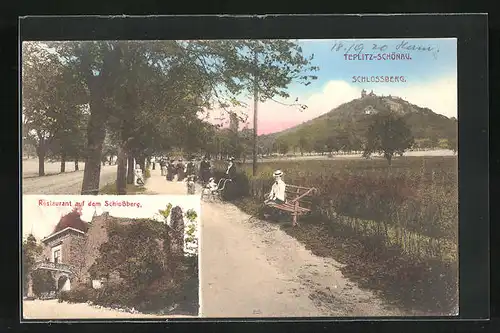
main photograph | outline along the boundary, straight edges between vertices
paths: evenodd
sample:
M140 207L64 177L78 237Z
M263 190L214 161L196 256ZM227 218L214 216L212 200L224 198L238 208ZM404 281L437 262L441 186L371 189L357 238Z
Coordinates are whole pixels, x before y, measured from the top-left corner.
M201 229L204 243L200 264L202 315L207 317L380 316L458 315L458 144L456 39L343 39L339 40L211 40L22 42L22 116L23 132L22 188L24 194L170 194L201 195L204 223Z

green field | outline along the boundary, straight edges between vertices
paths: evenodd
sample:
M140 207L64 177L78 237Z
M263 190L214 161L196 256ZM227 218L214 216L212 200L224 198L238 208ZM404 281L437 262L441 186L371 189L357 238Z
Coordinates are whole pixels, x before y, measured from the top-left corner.
M300 160L259 163L257 177L251 175L251 165L240 165L240 199L235 203L248 212L254 214L260 210L265 193L268 193L273 182L272 173L277 169L284 171L284 181L288 184L317 188L319 193L313 198L311 216L300 218L298 227L292 227L288 224L283 225L284 229L318 255L329 256L346 264L343 273L366 287L377 290L399 303L412 308L417 308L433 314L451 313L457 301L458 176L458 161L456 156L443 157L397 157L390 168L384 159Z

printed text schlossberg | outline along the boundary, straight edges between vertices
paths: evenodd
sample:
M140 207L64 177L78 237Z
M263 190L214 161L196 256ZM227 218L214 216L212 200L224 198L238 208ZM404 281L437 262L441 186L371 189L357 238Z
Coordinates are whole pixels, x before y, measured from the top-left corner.
M384 83L382 82L389 83L387 82L394 83L407 82L407 80L405 76L354 76L353 75L352 80L353 83L363 82Z

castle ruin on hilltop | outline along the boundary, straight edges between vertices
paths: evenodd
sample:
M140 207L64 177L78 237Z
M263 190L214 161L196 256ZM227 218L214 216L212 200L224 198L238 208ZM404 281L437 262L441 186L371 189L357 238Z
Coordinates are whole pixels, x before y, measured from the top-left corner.
M377 96L376 95L373 91L372 89L371 91L368 95L365 89L362 89L361 94L361 98L368 97L366 96L371 97Z

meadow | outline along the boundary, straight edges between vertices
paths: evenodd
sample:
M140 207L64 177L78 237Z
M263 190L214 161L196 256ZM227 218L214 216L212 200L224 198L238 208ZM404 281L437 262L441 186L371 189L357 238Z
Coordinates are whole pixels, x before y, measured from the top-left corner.
M272 173L277 169L284 171L284 181L289 184L317 188L318 194L313 198L311 215L300 219L298 228L284 225L285 230L319 255L331 256L347 264L344 272L368 287L376 289L406 306L420 309L430 314L446 314L454 312L458 301L458 162L456 156L430 157L412 157L397 157L389 167L385 159L290 160L259 163L257 176L252 176L251 165L240 165L237 205L252 214L258 214L262 209L262 203L273 182Z

